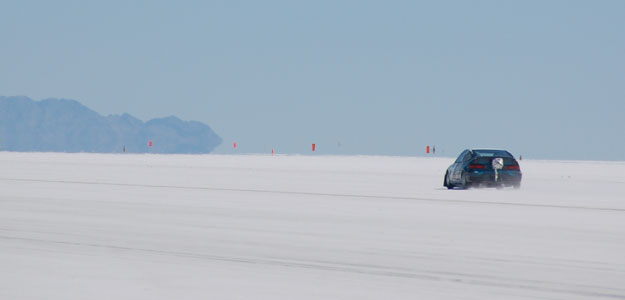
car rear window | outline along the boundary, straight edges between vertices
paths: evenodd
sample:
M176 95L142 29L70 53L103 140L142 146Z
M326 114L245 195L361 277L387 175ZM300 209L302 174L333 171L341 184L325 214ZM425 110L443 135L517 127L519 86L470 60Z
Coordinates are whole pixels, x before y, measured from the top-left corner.
M479 157L475 159L474 163L477 164L487 165L491 164L491 162L492 158L486 157Z
M482 157L513 157L507 151L499 150L473 150L473 151L477 156Z
M513 158L504 158L504 166L508 166L512 165L514 166L518 166L518 162Z

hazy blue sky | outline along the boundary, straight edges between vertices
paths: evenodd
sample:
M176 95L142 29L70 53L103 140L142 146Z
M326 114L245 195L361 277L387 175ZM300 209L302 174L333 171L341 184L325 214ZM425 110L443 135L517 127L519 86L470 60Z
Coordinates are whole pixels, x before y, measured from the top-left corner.
M104 115L127 112L143 119L172 115L208 123L225 141L219 152L230 153L232 141L238 141L241 152L264 152L275 148L282 153L310 153L310 143L317 142L320 153L422 155L427 144L436 144L438 151L453 157L466 147L501 147L526 157L543 158L625 160L625 1L196 1L2 1L0 5L0 96L24 95L38 100L50 97L75 99Z

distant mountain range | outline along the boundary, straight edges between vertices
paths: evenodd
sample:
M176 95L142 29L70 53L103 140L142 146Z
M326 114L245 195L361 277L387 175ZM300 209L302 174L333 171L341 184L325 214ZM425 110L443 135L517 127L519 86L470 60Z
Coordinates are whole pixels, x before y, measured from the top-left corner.
M223 141L209 126L197 121L185 121L173 116L155 119L144 122L128 114L103 116L74 100L56 99L48 99L36 101L26 97L0 97L0 151L80 152L118 153L124 150L133 153L209 153ZM152 140L152 148L147 144Z

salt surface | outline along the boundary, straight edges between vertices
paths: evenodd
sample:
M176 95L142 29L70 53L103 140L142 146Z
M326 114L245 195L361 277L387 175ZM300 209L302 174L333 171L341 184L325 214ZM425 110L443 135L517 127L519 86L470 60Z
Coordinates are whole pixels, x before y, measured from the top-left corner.
M534 298L559 299L625 299L625 163L611 162L520 161L524 177L522 189L446 190L442 185L443 173L453 158L409 158L405 157L213 155L190 156L15 153L0 154L0 299L523 299Z

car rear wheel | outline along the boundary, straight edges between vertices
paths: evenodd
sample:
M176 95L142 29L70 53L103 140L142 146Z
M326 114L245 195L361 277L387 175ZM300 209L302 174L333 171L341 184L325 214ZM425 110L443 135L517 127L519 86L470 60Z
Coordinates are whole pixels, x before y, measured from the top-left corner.
M463 172L461 176L461 184L464 189L469 189L471 186L470 182L468 182L466 173Z
M444 186L448 188L446 189L453 189L454 187L450 182L449 184L448 172L449 171L447 171L444 177Z

